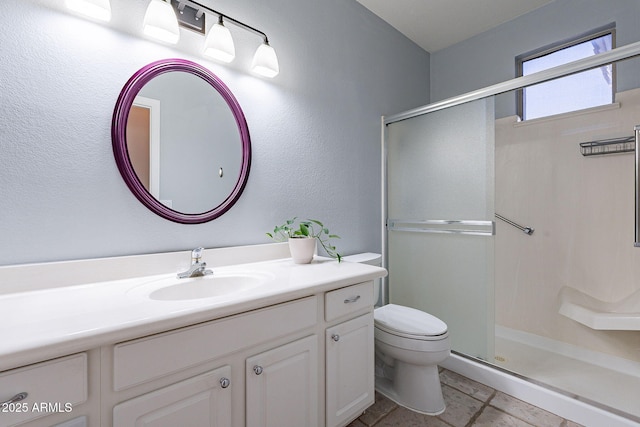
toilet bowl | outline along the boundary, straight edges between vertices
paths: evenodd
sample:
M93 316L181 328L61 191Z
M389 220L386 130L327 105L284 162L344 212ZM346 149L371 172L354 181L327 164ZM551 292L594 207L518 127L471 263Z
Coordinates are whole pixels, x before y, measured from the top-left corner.
M375 369L376 373L375 386L378 392L400 405L424 414L437 415L445 411L445 403L443 398L438 369L438 364L444 361L450 354L450 343L447 325L435 316L413 308L392 304L388 304L374 309ZM381 265L381 258L379 254L367 253L344 257L345 261L365 263L375 265ZM380 292L380 280L374 284L374 301L378 301Z
M450 354L450 342L446 324L434 316L416 309L392 304L374 309L374 330L376 357L376 388L379 392L400 405L424 414L435 415L442 413L445 409L438 369L438 364L444 361Z

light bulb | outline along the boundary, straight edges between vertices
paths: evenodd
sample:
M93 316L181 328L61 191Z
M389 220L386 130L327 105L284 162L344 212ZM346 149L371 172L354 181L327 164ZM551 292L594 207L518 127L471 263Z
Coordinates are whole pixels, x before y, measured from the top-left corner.
M222 61L227 63L232 61L235 56L235 47L229 29L224 26L221 22L219 22L212 26L206 39L203 54L208 57Z
M109 0L65 0L65 5L71 10L88 17L107 22L111 20L111 9Z
M169 3L162 0L151 0L144 17L143 29L143 33L148 36L167 43L176 44L179 38L179 28L177 18L172 6Z
M266 42L259 46L254 56L251 67L251 70L256 73L265 77L272 78L276 76L279 72L279 66L275 50Z

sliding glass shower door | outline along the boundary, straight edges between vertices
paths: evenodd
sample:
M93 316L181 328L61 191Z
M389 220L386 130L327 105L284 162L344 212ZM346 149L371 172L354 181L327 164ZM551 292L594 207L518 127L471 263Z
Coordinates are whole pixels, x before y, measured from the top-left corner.
M388 124L386 129L387 255L389 302L417 308L436 316L448 324L453 350L486 360L493 360L494 316L493 276L494 190L494 101L491 97Z

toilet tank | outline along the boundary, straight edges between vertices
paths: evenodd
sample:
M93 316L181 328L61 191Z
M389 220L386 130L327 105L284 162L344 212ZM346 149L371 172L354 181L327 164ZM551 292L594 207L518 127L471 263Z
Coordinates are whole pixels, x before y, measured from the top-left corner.
M380 267L382 264L382 258L381 254L366 252L368 253L362 253L345 256L341 259L347 262L351 262L367 264L376 266ZM381 290L382 282L382 278L374 279L374 303L376 307L383 305L380 299Z

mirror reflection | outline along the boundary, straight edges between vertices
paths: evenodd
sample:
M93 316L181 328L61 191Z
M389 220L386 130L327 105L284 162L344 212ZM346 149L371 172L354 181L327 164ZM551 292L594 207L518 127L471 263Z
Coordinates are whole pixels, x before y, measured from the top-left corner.
M126 130L127 150L133 168L139 181L152 196L166 207L182 213L193 214L210 211L221 204L232 192L238 181L242 166L242 141L234 115L224 98L207 82L195 75L180 71L173 71L155 76L140 89L129 112Z

